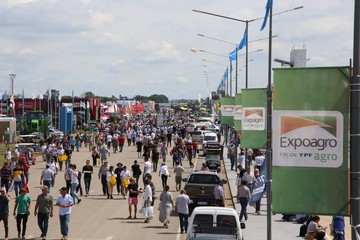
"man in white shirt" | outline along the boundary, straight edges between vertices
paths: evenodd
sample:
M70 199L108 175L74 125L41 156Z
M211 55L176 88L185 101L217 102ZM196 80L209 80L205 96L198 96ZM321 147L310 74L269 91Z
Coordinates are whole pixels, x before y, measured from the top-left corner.
M256 156L254 161L256 166L259 171L260 172L261 172L261 168L265 159L265 157L263 153L263 152L260 151L257 155L257 158Z
M79 184L78 174L79 174L78 170L76 169L76 165L74 164L71 165L72 170L71 175L71 195L75 203L75 197L78 201L78 205L81 201L81 198L77 195L76 190Z
M146 175L151 174L152 168L152 164L146 157L144 160L144 167L143 176L143 180L145 179Z
M250 190L252 192L253 187L253 183L255 180L254 174L255 173L251 172L251 168L249 167L247 167L246 171L243 176L243 180L247 181L247 186Z
M62 237L61 239L64 240L68 239L68 226L70 218L71 208L71 207L74 203L74 201L72 197L68 194L67 193L67 188L63 186L60 190L60 194L57 199L56 202L56 206L59 206L59 214L61 231Z
M143 196L144 202L144 207L148 207L151 206L151 203L153 199L152 198L152 190L150 184L149 185L150 181L147 179L146 178L144 182L145 188ZM149 223L151 218L148 215L146 219L145 218L145 223Z
M42 172L40 180L40 185L43 185L48 187L48 191L50 194L50 187L53 186L54 177L54 173L53 172L50 168L50 166L51 165L47 164L45 169Z

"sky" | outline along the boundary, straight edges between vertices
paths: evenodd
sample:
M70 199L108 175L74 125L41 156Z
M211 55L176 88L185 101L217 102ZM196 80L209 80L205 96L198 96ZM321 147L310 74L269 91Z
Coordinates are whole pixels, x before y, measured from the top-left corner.
M194 9L245 20L261 18L265 15L266 0L67 0L0 0L0 90L10 89L9 73L16 73L14 84L14 94L21 94L23 89L26 97L46 92L49 88L60 90L61 95L71 95L73 89L76 97L88 91L100 96L126 96L163 94L170 99L195 99L208 97L211 92L216 90L229 63L228 55L240 41L246 28L244 23L193 12ZM354 1L346 0L300 0L284 1L274 0L273 12L277 13L300 6L305 8L273 16L273 35L278 35L273 41L271 58L290 59L290 51L295 48L307 50L307 67L332 66L347 66L353 54L353 23ZM249 23L248 52L264 49L259 52L249 54L249 59L254 59L248 63L249 88L267 87L269 40L259 40L268 36L269 25L261 32L262 19ZM245 87L244 48L239 52L238 91ZM229 42L225 43L196 35L200 34ZM272 67L280 67L280 63L272 62ZM233 87L236 81L233 77Z

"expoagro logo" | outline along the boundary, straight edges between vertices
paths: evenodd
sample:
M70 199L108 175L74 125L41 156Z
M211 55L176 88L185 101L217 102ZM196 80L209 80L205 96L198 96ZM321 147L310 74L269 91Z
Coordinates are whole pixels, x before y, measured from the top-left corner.
M234 106L230 105L222 105L222 111L221 109L222 115L223 116L234 116Z
M266 121L265 118L265 108L261 107L255 107L257 108L252 107L254 108L243 108L243 113L242 126L243 130L264 130Z
M335 168L341 166L343 161L343 117L340 112L332 111L274 111L274 132L273 136L274 148L274 165L281 166L293 166L316 167L326 167Z
M235 105L234 108L234 120L242 120L243 111L242 110L242 105Z

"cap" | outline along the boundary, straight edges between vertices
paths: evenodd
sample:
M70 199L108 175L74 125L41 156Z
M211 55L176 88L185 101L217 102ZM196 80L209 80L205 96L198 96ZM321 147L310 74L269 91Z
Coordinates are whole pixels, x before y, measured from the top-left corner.
M0 192L5 192L6 194L6 190L5 187L1 187L3 188L0 188Z
M182 189L181 188L180 193L185 193L185 191L186 190Z
M227 183L227 180L223 179L222 180L221 178L220 183Z
M60 191L67 191L67 188L65 187L63 187L58 190Z

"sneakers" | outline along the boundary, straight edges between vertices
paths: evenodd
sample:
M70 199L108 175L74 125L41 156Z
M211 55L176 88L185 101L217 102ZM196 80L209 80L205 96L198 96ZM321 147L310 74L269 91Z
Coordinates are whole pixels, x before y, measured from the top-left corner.
M76 204L79 204L80 203L82 199L78 199L78 203Z
M148 218L147 219L146 218L144 222L146 223L149 223L150 221L150 219Z
M261 215L261 214L258 210L256 213L257 215Z
M127 219L131 219L132 217L133 216L128 216Z

